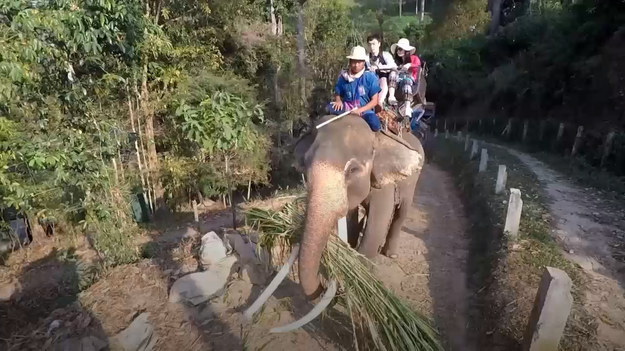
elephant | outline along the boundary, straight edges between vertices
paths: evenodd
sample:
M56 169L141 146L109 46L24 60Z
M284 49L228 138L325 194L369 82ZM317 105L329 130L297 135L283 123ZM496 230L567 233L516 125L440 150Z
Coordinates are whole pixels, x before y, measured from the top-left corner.
M318 275L322 252L339 218L347 217L348 244L370 259L381 253L392 258L397 257L401 227L406 219L425 158L422 145L415 135L405 132L402 139L385 131L373 132L362 118L356 115L348 115L311 131L299 139L294 150L296 168L306 175L308 197L304 229L299 252L299 280L304 293L309 299L316 299L323 291ZM366 222L361 240L360 236L364 221L358 221L359 204L366 209ZM323 116L316 122L317 127L335 116Z

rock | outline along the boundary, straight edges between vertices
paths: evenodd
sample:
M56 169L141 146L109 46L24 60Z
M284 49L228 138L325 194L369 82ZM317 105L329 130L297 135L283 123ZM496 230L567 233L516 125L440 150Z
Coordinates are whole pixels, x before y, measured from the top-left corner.
M200 254L201 260L202 265L206 267L223 259L226 258L226 249L222 241L217 234L213 230L203 236L201 240Z
M149 313L143 313L136 317L129 326L111 339L111 350L130 351L149 351L153 349L157 341L157 337L154 333L154 327L148 322Z
M105 349L108 345L108 343L94 336L90 336L86 337L81 338L81 347L82 351L99 351Z
M262 267L261 265L253 264L246 264L242 270L240 274L243 280L250 283L254 285L265 285L268 279L268 275Z
M569 254L574 254L574 250L572 249L570 249L569 252Z
M56 344L54 348L55 351L82 351L82 346L81 342L82 341L75 337L73 338L66 339Z
M521 245L517 244L513 244L512 246L512 250L515 251L520 251L522 249Z
M16 281L9 281L11 282L6 282L0 283L0 302L3 302L10 301L13 296L14 296L19 289L20 284Z
M62 322L61 320L56 320L52 321L49 327L47 333L49 337L53 331L61 326Z
M185 228L182 237L183 239L187 239L197 237L200 233L194 228L189 226Z
M229 246L234 249L238 255L242 264L254 262L259 261L254 251L254 244L248 241L241 235L237 233L232 233L230 234L225 234L224 239Z
M208 300L212 297L221 294L230 275L232 267L236 262L236 258L232 256L223 259L210 267L207 271L189 274L177 280L173 285L170 291L169 301L173 303L186 300L195 305L199 304Z

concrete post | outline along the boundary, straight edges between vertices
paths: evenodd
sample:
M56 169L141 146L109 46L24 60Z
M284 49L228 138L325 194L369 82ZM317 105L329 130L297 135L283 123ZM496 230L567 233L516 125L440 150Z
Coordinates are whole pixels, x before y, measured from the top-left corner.
M472 148L471 150L470 159L474 159L477 155L478 151L478 141L474 139L473 140Z
M527 138L529 123L529 121L526 119L524 122L523 128L522 141L524 144L527 140Z
M504 233L514 238L518 237L518 233L522 211L523 202L521 198L521 193L519 189L511 188L510 191L510 195L508 205L506 220L504 228Z
M192 200L192 205L194 216L194 220L196 223L199 222L199 214L197 206L197 204L196 200Z
M486 171L488 160L488 153L486 148L482 148L481 153L480 161L479 166L479 172L483 172Z
M607 136L604 143L603 148L603 153L600 165L601 169L602 168L604 167L610 154L613 141L616 132L612 131Z
M435 129L434 133L434 137L437 138L438 136L438 132L439 134L438 129Z
M556 143L559 143L561 140L563 136L565 124L563 123L564 122L560 123L556 139Z
M499 165L498 167L498 171L495 189L495 193L498 194L502 193L505 189L507 180L507 170L505 165Z
M445 130L445 139L448 139L449 137L449 130Z
M571 157L574 157L577 153L581 144L582 140L583 132L584 128L583 126L579 126L577 130L577 132L573 146L571 152Z
M469 145L469 141L470 141L468 132L467 135L465 137L465 141L464 150L465 152L468 151Z
M566 323L570 313L573 301L573 298L571 294L572 282L568 275L562 270L550 267L547 267L543 273L525 335L522 350L525 351L557 351L559 343L564 331Z
M462 138L462 133L461 131L457 131L457 138L459 142Z

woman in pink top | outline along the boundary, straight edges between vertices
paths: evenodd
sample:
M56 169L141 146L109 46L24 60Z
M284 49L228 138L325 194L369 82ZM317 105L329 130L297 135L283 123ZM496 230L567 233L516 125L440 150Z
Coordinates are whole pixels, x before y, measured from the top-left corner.
M405 97L406 101L412 101L413 93L413 87L417 81L419 70L421 65L420 60L416 54L416 48L410 45L408 39L403 38L391 46L391 51L398 67L398 71L393 71L389 76L389 95L388 100L390 104L396 104L395 91L398 85L400 86Z

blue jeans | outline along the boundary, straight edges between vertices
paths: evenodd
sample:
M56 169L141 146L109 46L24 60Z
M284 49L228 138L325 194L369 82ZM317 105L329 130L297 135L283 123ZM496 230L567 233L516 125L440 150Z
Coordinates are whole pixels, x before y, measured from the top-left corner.
M367 123L371 129L371 130L375 132L381 130L381 125L379 120L375 114L373 110L369 110L362 113L361 116ZM334 115L339 115L347 111L343 109L339 110L338 111L334 110L330 102L326 107L327 113Z

